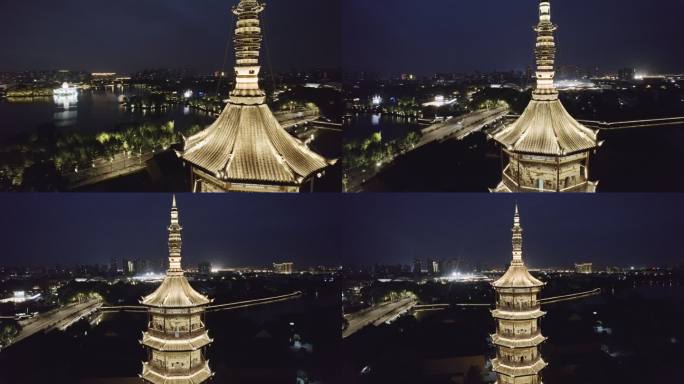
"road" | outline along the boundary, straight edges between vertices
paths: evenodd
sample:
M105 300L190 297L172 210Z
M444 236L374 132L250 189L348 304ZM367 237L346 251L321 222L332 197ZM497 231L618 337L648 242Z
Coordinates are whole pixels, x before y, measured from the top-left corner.
M480 130L484 127L500 119L509 113L509 108L502 107L502 108L479 110L466 115L450 119L430 126L422 130L423 135L415 148L437 141L441 142L450 139L461 140L472 133Z
M408 311L417 304L416 300L411 298L406 298L396 302L384 303L349 315L345 315L345 319L348 321L349 325L343 332L343 338L349 337L360 330L372 324L376 326L380 325L395 318Z
M461 140L472 133L480 130L484 127L500 119L508 114L509 108L501 108L480 110L442 122L437 123L421 130L422 135L419 141L409 152L417 149L433 142L441 142L451 139ZM346 192L362 192L364 183L376 176L385 167L393 162L394 158L383 160L380 165L369 168L361 168L351 169L346 171L347 185Z
M102 305L102 301L92 300L87 302L79 304L73 304L65 306L55 311L51 311L40 315L32 319L19 322L22 326L22 330L14 340L10 346L19 342L39 332L45 332L57 328L64 329L85 315L91 312Z

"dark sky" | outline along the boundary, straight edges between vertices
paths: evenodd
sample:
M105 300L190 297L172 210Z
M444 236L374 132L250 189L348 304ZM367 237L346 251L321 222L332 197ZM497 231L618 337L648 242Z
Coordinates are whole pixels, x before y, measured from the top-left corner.
M514 196L482 194L453 194L267 195L195 195L183 194L178 199L184 234L183 254L185 262L192 265L205 259L222 266L267 265L274 261L291 260L300 265L337 264L411 263L414 258L450 259L459 257L472 263L480 262L486 265L502 265L511 259L510 231L515 200L519 200L524 230L524 257L531 266L569 266L578 261L592 261L598 264L643 266L684 263L681 244L684 195L668 194L638 195L623 194ZM167 256L166 240L171 196L164 194L6 194L0 201L0 263L11 265L45 265L83 263L108 263L111 257L159 259Z
M375 71L381 74L408 72L422 74L453 71L524 69L533 63L533 50L535 35L531 28L538 21L538 0L493 0L483 1L427 0L344 0L343 5L343 39L344 65L346 69ZM558 63L598 67L612 70L628 66L654 71L684 71L684 36L681 18L684 13L684 0L553 0L552 5L552 20L560 26L556 34L559 46Z
M221 68L226 41L234 28L234 16L228 11L238 0L32 0L28 1L0 0L0 70L45 69L82 69L90 71L106 71L129 72L151 67L180 68L193 68L203 72L210 72ZM321 67L340 67L340 19L339 0L273 0L267 2L266 11L262 14L266 21L265 31L274 70L305 69ZM228 63L232 66L232 44ZM264 48L262 64L266 63L266 52Z
M167 243L171 195L161 194L6 194L0 201L0 245L0 263L7 265L72 265L76 263L109 263L110 257L137 259L156 259L168 257ZM294 196L233 194L229 195L177 195L183 234L183 264L196 265L199 261L207 260L218 266L270 265L274 261L293 261L299 265L317 265L320 260L339 262L339 235L335 199L335 195Z
M377 262L411 264L414 258L454 259L461 258L472 263L480 262L490 266L502 266L511 260L511 231L515 199L519 201L524 232L524 258L531 266L572 266L574 262L591 261L598 264L624 266L649 266L667 263L684 265L684 253L682 249L682 218L684 214L684 195L655 194L651 195L604 194L592 195L530 195L519 196L476 194L426 194L412 195L389 194L385 195L358 195L345 200L344 256L345 260L368 264Z

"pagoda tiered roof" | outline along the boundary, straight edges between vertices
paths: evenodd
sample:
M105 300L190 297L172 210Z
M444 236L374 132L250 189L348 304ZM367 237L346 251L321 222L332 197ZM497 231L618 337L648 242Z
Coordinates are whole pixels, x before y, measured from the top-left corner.
M191 351L199 349L213 342L213 340L208 336L208 332L205 332L192 338L174 338L173 333L169 334L169 337L164 337L154 336L145 331L143 334L143 338L141 341L142 344L151 348L161 351Z
M529 288L540 287L545 284L532 276L525 265L511 265L504 274L504 275L491 284L496 288Z
M525 311L514 311L495 309L491 310L492 316L497 319L512 320L524 320L540 318L547 313L539 309L533 309Z
M525 376L536 375L543 369L548 365L544 360L540 358L532 364L520 366L507 365L496 358L492 360L492 369L496 372L508 376L516 377Z
M492 334L491 336L493 344L502 346L510 348L524 348L536 346L544 342L547 338L540 334L527 338L522 339L518 338L507 338L503 336L496 334Z
M185 308L206 305L211 302L207 297L199 293L190 285L185 276L166 276L163 282L153 293L143 298L141 303L146 306L170 308Z
M312 151L303 143L285 131L266 104L254 105L238 105L229 103L219 117L211 126L186 140L182 155L183 159L220 179L232 181L277 183L291 185L298 185L315 173L327 167L332 163Z
M566 156L581 152L588 151L599 146L597 139L597 132L585 127L570 115L557 97L553 100L531 100L524 112L516 121L495 134L493 138L504 146L508 151L533 155Z

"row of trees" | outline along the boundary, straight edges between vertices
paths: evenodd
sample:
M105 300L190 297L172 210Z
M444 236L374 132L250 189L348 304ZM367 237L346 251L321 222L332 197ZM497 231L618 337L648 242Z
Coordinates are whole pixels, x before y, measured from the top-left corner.
M359 141L349 141L344 144L344 153L343 162L346 169L362 168L381 165L392 160L396 157L409 151L420 141L420 133L413 131L408 131L405 135L399 138L387 141L383 141L381 132L375 132L371 136Z
M200 131L200 125L194 125L184 130L178 130L172 121L162 124L144 123L127 127L116 131L104 131L94 134L74 131L63 133L58 132L34 133L14 143L0 148L0 190L42 190L59 189L63 186L59 183L63 175L94 166L98 163L113 160L116 155L137 155L165 150L182 139L181 135L186 137Z

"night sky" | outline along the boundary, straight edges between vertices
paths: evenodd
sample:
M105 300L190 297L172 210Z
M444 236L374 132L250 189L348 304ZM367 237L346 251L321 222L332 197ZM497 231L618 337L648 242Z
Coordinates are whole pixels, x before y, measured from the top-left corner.
M524 236L524 258L532 266L571 266L574 262L591 261L597 264L624 266L647 266L683 263L681 221L684 216L684 195L635 195L625 194L509 196L505 195L469 194L251 195L184 195L178 197L184 239L183 250L184 262L191 266L205 259L219 266L250 266L269 265L275 261L292 260L298 265L399 263L410 264L414 258L461 259L469 262L501 267L511 259L510 231L515 200L520 203ZM111 257L159 259L167 256L166 240L171 196L164 194L6 194L0 201L0 265L71 265L77 263L108 263Z
M167 241L171 202L171 195L161 194L6 194L0 201L0 243L2 247L0 263L6 265L36 265L53 266L57 263L64 265L109 263L110 257L157 260L168 257ZM339 261L338 224L334 217L339 217L334 195L315 195L302 198L298 196L233 194L229 195L194 195L186 194L177 196L183 235L183 264L193 266L202 261L208 261L217 266L259 266L278 261L292 261L299 265L318 265L319 261Z
M208 73L221 68L226 43L235 26L235 18L229 10L238 0L59 0L41 0L17 1L1 0L0 5L0 70L49 69L81 69L89 71L133 72L145 68L191 68ZM340 19L339 0L271 0L262 14L266 21L265 33L274 70L307 69L323 67L336 68L340 66ZM264 45L262 65L266 65L267 52ZM232 44L227 66L232 66Z
M455 259L460 258L473 264L480 262L484 266L501 267L511 259L511 231L515 201L519 201L524 232L523 247L524 258L530 266L572 266L575 262L590 261L596 264L622 266L651 266L661 264L684 264L684 254L682 250L682 218L684 214L684 195L631 195L627 194L567 195L540 194L525 195L452 194L360 195L345 200L344 256L346 260L361 264L386 263L412 264L413 258Z
M395 73L415 73L429 75L437 72L524 69L533 63L533 50L535 34L532 30L538 19L538 0L524 0L454 1L450 0L344 0L343 5L343 47L345 68L355 71L374 71L383 75ZM614 70L624 67L635 67L647 71L680 72L684 70L684 36L681 25L681 18L684 13L684 0L553 0L552 5L552 19L559 27L556 36L559 49L557 62L563 64L589 66Z

